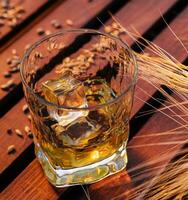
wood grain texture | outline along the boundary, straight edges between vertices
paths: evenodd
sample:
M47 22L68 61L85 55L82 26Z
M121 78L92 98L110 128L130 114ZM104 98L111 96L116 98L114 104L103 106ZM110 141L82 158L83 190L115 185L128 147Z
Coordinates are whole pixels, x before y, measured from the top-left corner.
M160 18L160 11L163 16L176 1L177 0L157 1L153 0L149 1L141 0L132 0L115 15L115 18L120 22L122 26L129 30L132 26L133 27L142 35ZM141 100L137 98L134 99L134 106L132 112L132 116L134 116L148 99L156 92L156 89L143 80L139 79L137 85L146 90L148 94L142 92L140 88L136 86L135 90L138 97L142 97ZM131 46L133 44L133 40L128 36L127 35L123 35L122 34L121 39ZM163 41L159 39L160 40L155 42L159 45L163 44ZM109 20L106 24L107 25L111 24L113 20ZM155 7L153 6L155 3Z
M43 176L39 168L35 162L37 161L33 161L7 188L2 194L2 197L6 197L8 199L23 199L23 196L20 195L19 192L14 192L18 190L17 187L23 188L22 192L31 191L36 191L39 186L43 188L49 187L49 185L46 180ZM121 185L125 182L129 183L131 179L126 173L120 173L112 177L110 177L98 183L94 184L90 187L90 191L93 198L91 199L103 199L101 198L107 199L111 198L111 195L115 196L116 195L121 193L125 191L125 187ZM50 199L55 199L57 198L57 194L53 189L49 189L49 192L44 193L46 194L45 198L44 195L37 191L37 198L44 199L42 198L47 199L50 197ZM134 160L136 165L137 164L139 159L145 159L144 156L140 155L140 158L137 154L137 153L133 156L134 158L132 162L130 160L129 165L131 168L131 162L134 167ZM30 179L30 174L32 174L33 170L34 168L36 172L36 174L39 172L38 176L40 177L37 182L33 181L32 176ZM136 90L136 95L137 95L146 99L149 98L148 95L145 94L142 91ZM150 20L150 24L146 24L143 26L143 32L154 22ZM138 111L140 107L138 106L136 101L136 109L134 105L133 112L134 112ZM31 196L31 193L29 192L27 197L32 198L30 199L35 199L35 196ZM165 38L167 33L169 34L168 32L164 31L162 38ZM145 124L147 125L147 129L145 130L150 130L150 128L151 124ZM161 40L160 35L159 37L156 41L160 43ZM164 41L162 40L166 48L168 43L164 43ZM160 115L157 119L161 119L162 123L163 121ZM154 16L153 20L157 19L157 15L155 16ZM128 12L128 10L124 10L124 14ZM142 135L144 132L142 128L141 133ZM27 187L28 182L29 183L30 183L29 187ZM176 28L176 23L175 21L174 25ZM173 46L169 45L169 49ZM140 106L144 105L140 102ZM153 12L151 10L151 17ZM130 143L130 146L132 141L134 141L133 139ZM36 165L36 168L32 167ZM126 6L130 5L131 2ZM153 131L155 130L156 124ZM139 13L140 11L142 9L139 9ZM151 9L148 9L148 13L149 11ZM185 12L183 16L185 17ZM141 96L146 95L146 97ZM137 140L137 144L138 142L140 140ZM139 21L142 23L142 20ZM131 151L128 153L131 154ZM153 153L156 153L155 150ZM145 30L144 28L145 26L146 28ZM156 90L152 90L153 92ZM152 156L152 152L150 155ZM168 124L167 121L166 124ZM167 125L166 128L168 128ZM10 196L10 198L7 197ZM127 7L123 8L124 9ZM122 12L123 14L123 9ZM128 25L128 20L127 23ZM184 57L185 58L186 54ZM142 85L141 83L140 86Z
M171 144L167 144L169 143L178 141L182 141L182 143L187 139L187 135L185 130L185 134L177 134L155 135L155 133L159 133L167 131L174 128L179 125L163 114L159 113L155 113L150 119L144 126L128 144L128 156L129 160L127 168L128 169L97 183L90 185L89 188L91 199L95 200L104 199L104 200L113 199L113 198L119 200L124 199L128 199L129 195L133 194L134 187L138 185L138 181L143 184L147 180L151 181L151 177L155 176L159 174L165 169L165 165L172 159L179 150L182 145L181 142L179 145ZM163 112L169 115L173 114L167 110ZM143 173L146 169L150 169L150 171ZM142 199L137 193L137 199ZM153 160L154 164L148 164ZM148 182L148 186L152 182ZM154 137L149 135L154 134ZM140 173L140 176L136 175ZM177 114L179 113L176 109ZM160 168L153 168L158 167ZM181 120L178 121L181 122Z
M19 1L20 0L15 0L10 2L14 4L15 5L19 5L23 7L24 9L24 13L22 15L21 19L19 20L17 25L21 24L22 23L28 18L35 13L39 11L38 10L48 2L50 1L48 0L44 0L36 1L33 5L33 2L29 0ZM10 32L15 29L14 28L10 28L6 23L4 26L0 28L1 33L0 36L0 40L6 35L10 33Z
M131 16L131 12L128 12L130 9L130 3L132 6L135 5L135 1L134 4L131 4L131 1L127 6L129 7L127 8L128 7L123 8L124 10L124 12L123 11L123 10L120 11L121 14L118 13L117 16L120 17L124 17L123 19L126 19L127 16L127 18L131 19L132 15ZM143 26L140 25L141 28L142 26L142 29L138 30L143 33L144 32L145 32L150 25L160 16L156 14L156 16L155 14L151 21L148 22L148 24L146 24ZM140 16L143 16L143 12L144 13L149 9L144 7L142 11L140 11ZM137 21L137 18L133 18L135 19L131 22ZM125 15L122 13L125 13L126 12L127 13L126 18ZM128 20L127 22L123 25L128 25ZM30 169L26 171L28 171L32 170L30 168L30 166L28 166L29 168ZM141 92L139 95L141 95L141 98L142 96ZM110 23L111 23L111 21L107 22ZM165 9L162 11L166 11ZM153 12L148 13L150 14ZM140 1L137 2L140 3ZM142 21L139 22L142 23ZM138 106L137 109L139 109ZM36 186L37 185L33 186L36 187ZM141 103L140 106L142 105ZM131 45L131 42L130 43Z
M158 135L151 137L147 136L152 133L158 133L167 131L180 125L171 119L160 113L156 113L143 127L129 143L128 146L128 152L129 160L127 168L128 172L129 171L140 164L146 164L150 160L154 160L158 158L164 154L167 154L164 160L160 162L160 165L167 165L170 160L175 156L182 146L182 143L187 140L187 133L183 134L163 135L165 136ZM124 199L128 193L131 194L131 190L135 188L130 188L129 184L131 184L131 176L134 176L138 171L134 171L128 175L126 170L114 176L108 178L98 183L90 185L90 189L91 199L95 200L102 199L111 199L117 197L116 199ZM181 46L177 40L171 33L169 29L165 29L154 41L154 43L158 44L170 53L180 61L183 62L187 57L187 53L183 50ZM176 34L181 38L185 38L188 30L183 25L187 23L188 11L187 7L170 25L173 30L175 30ZM156 175L160 173L164 168L160 169L151 171L151 175ZM179 145L173 144L168 144L169 142L183 141ZM169 114L173 115L169 111L165 111L165 114ZM159 163L157 163L151 167L159 166ZM145 91L147 96L148 91ZM177 120L181 123L180 119ZM143 87L140 84L139 87ZM136 91L136 97L138 92ZM176 109L177 114L179 113ZM140 171L144 170L142 168ZM158 145L151 145L156 144Z
M11 51L12 53L12 49L16 49L18 54L22 57L24 52L24 49L27 44L31 44L35 42L41 38L36 32L37 28L43 28L44 30L48 30L52 32L57 31L57 30L52 27L50 22L52 21L50 20L56 19L62 24L63 28L71 28L71 27L66 24L66 19L70 19L72 20L74 24L72 28L78 28L83 26L96 15L101 11L109 4L113 1L111 0L106 0L100 1L100 0L89 2L84 0L80 0L78 5L76 0L71 0L73 1L63 1L58 7L43 18L38 19L35 24L33 24L26 29L28 30L25 30L18 35L15 41L7 46L1 54L0 57L0 85L6 82L8 80L7 79L3 77L3 73L8 70L8 66L6 62L7 58L9 58L12 56ZM21 83L19 74L15 73L12 77L15 83L15 85L17 85ZM0 101L8 95L7 91L0 90ZM73 6L76 5L78 6Z
M2 145L0 141L0 151L2 154L1 153L0 157L2 161L0 164L0 172L3 173L3 172L16 158L20 156L23 151L30 145L32 141L26 137L22 138L19 137L15 134L9 135L6 133L6 129L10 127L14 129L17 128L21 130L25 129L23 128L25 127L23 126L28 124L28 120L24 115L22 111L22 107L25 101L23 98L22 100L15 105L8 113L0 119L1 134L0 136L2 143ZM79 27L83 25L85 23L108 4L110 2L109 0L101 2L97 1L96 0L96 4L92 3L84 12L88 13L84 16L83 10L80 8L73 16L73 13L70 13L71 18L72 16L73 22L77 18L82 17L82 21L81 19L78 24L75 24L75 26ZM62 8L66 10L71 8L73 1L70 3L67 1L55 11L49 16L49 19L45 18L45 22L49 27L50 25L50 19L52 19L60 15L60 12L62 12ZM10 144L14 144L16 147L16 151L14 154L10 155L7 154L7 148ZM61 21L65 21L68 17L67 13L66 15L62 15L61 17L65 18ZM32 30L30 34L28 35L26 34L27 37L31 39L32 35ZM20 80L19 73L14 76L17 77L19 82ZM79 6L83 6L87 2L83 1L83 5L82 4ZM35 32L35 36L34 39L38 38L37 34ZM19 115L19 118L15 117ZM34 32L36 31L34 28ZM2 79L1 77L0 82ZM22 49L19 50L22 51ZM19 44L18 42L17 45ZM6 50L5 53L7 52Z
M11 188L12 192L10 193L5 191L1 194L0 195L0 199L4 199L11 200L9 199L19 200L23 199L28 200L28 199L33 200L48 200L57 199L59 192L59 191L54 189L43 176L42 170L37 160L34 160L26 169L22 174L22 178L21 176L20 179L15 180L15 184L11 186ZM33 170L31 170L28 174L28 168ZM63 192L63 189L60 191Z
M0 144L2 140L2 145L0 145L0 152L2 152L1 156L3 161L0 165L0 170L2 173L4 168L5 169L31 144L31 140L25 139L27 140L24 140L18 137L14 134L13 133L12 138L10 135L6 134L6 129L9 127L15 128L16 124L19 129L23 130L24 123L28 122L27 121L26 117L22 114L21 108L23 104L23 100L22 100L14 107L1 119L0 120L0 127L3 127L1 136ZM137 1L133 1L128 4L116 14L117 18L123 19L122 20L124 26L128 26L129 21L125 22L124 20L128 18L129 18L132 24L136 23L137 24L136 28L142 33L146 31L155 20L159 17L159 13L155 15L154 14L152 19L150 16L153 12L149 10L147 6L143 7L143 8L140 12L140 17L142 17L147 10L148 16L151 20L150 22L149 20L147 25L144 20L144 26L140 25L142 24L142 20L140 20L140 24L137 23L137 20L138 14L136 18L131 14L130 10L135 8L135 3L138 3L138 7L140 6L141 2L140 0ZM139 81L138 85L142 85L140 86L149 93L147 95L137 88L136 91L136 95L141 99L146 102L150 97L156 90L148 84L142 80L139 80ZM7 146L13 143L13 140L16 146L18 146L16 153L10 156L8 155L7 154L6 150ZM137 100L133 108L133 114L134 114L142 107L143 103L143 102ZM162 12L166 11L162 5L163 4L159 3L159 7L162 7ZM15 114L13 113L19 113L20 118L14 118ZM133 42L129 40L128 42L130 46ZM109 20L107 24L113 23L112 22L112 20ZM9 121L8 125L5 122L7 118ZM127 37L122 38L126 40ZM167 5L171 7L171 4ZM149 4L149 9L151 5ZM126 15L123 13L127 13ZM141 27L143 28L138 28Z
M25 103L25 99L23 99L16 105L18 106L13 107L4 117L0 119L0 123L1 131L0 138L1 142L0 147L0 161L1 159L0 166L0 173L4 173L3 172L20 154L20 153L32 143L32 140L28 137L27 136L24 130L24 126L26 125L30 125L30 122L27 117L22 111L22 107ZM16 152L12 154L7 154L7 146L14 144L16 148ZM18 129L22 131L24 135L23 138L19 137L15 132L15 129ZM12 128L13 133L8 135L7 130L8 128Z

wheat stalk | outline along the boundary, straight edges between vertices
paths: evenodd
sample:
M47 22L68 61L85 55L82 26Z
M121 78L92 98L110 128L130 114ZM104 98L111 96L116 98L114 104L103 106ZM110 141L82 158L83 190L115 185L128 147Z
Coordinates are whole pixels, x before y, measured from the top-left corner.
M137 58L139 69L139 78L141 78L148 82L162 93L166 97L169 104L165 105L161 108L143 113L142 115L150 114L153 112L160 112L172 120L176 122L178 126L175 128L158 133L152 133L145 135L141 135L140 137L153 137L169 135L176 135L187 134L188 120L184 117L188 115L188 110L187 106L188 102L188 67L179 62L167 52L155 44L145 39L134 29L134 32L129 31L124 27L112 16L115 22L120 26L122 30L140 45L141 45L148 49L152 54L139 53L133 52ZM135 190L129 195L129 199L137 199L145 188L147 186L152 184L152 190L141 198L155 200L162 199L166 200L171 198L176 199L183 199L188 193L188 166L187 162L188 158L184 156L173 163L169 163L167 169L158 177L152 176L149 172L156 169L156 168L164 170L165 166L159 164L168 157L168 151L159 158L154 158L138 165L138 166L127 171L128 173L132 173L137 170L147 167L147 169L135 174L132 177L132 182L136 182L145 178L150 179L134 188ZM186 141L182 140L176 141L142 144L127 147L130 148L139 148L143 146L151 146L176 144L169 151L172 151L176 145L184 144ZM170 88L179 97L180 101L170 95L159 86L164 85ZM168 25L169 29L182 45L184 49L188 52L184 45ZM183 149L178 154L180 155L188 153L188 149ZM120 199L125 194L121 194L112 199ZM164 110L169 110L172 114L166 114ZM141 38L143 42L141 42L136 38ZM157 167L152 167L153 165L158 163ZM176 107L176 111L172 110ZM155 99L157 101L161 101L156 99ZM139 136L135 137L139 138Z
M128 170L127 172L132 174L132 184L135 184L134 190L127 190L123 193L111 199L115 200L124 198L133 199L141 199L156 200L160 199L164 200L172 198L175 199L183 199L188 193L188 165L187 163L188 159L185 155L188 153L188 149L183 149L177 153L181 158L176 161L170 163L166 166L163 162L169 158L169 153L173 152L175 148L180 146L187 142L181 136L186 136L188 128L188 120L184 117L188 116L188 70L187 72L188 67L182 64L170 54L160 47L144 38L132 27L133 31L130 31L123 27L119 21L112 16L114 22L118 24L121 33L124 32L139 45L144 46L151 54L133 52L136 56L139 68L139 78L140 78L146 81L162 93L167 99L165 104L161 102L162 107L158 109L150 105L153 109L142 113L139 117L155 112L159 112L177 124L177 127L172 129L154 133L150 133L136 137L136 139L144 137L159 137L174 135L178 136L179 140L167 141L134 145L129 145L128 148L140 148L144 147L151 148L155 146L167 145L171 147L159 157L157 156L147 160ZM173 91L177 98L175 98L167 93L160 85L164 85ZM166 23L169 29L181 44L187 53L188 52L182 41L180 40L167 23ZM87 198L91 199L89 191L84 190ZM159 170L160 175L153 175L155 170ZM147 188L151 190L145 195L143 192ZM140 88L144 93L150 96L147 92ZM156 101L160 102L160 99L153 99ZM144 101L137 96L136 96L139 100ZM143 40L138 40L137 38L141 38ZM144 179L143 183L139 182Z

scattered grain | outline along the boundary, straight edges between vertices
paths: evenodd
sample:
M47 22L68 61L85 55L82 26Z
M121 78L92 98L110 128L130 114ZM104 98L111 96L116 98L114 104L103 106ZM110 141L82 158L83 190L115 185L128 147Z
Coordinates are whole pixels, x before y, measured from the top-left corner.
M25 50L28 50L31 46L31 44L27 44L25 47Z
M6 84L2 84L1 83L0 88L5 91L9 89Z
M53 33L49 30L46 30L45 33L45 35L49 35Z
M6 84L10 87L14 85L14 80L12 79L8 81L7 82Z
M22 14L17 14L17 19L21 19L22 18Z
M51 21L51 25L56 29L58 29L62 28L62 25L58 22L59 21L55 19Z
M13 58L10 65L9 66L13 68L16 67L18 67L16 66L20 64L20 60L17 58Z
M11 77L11 73L7 71L5 72L3 73L5 74L3 74L5 78L10 78Z
M19 67L17 66L15 67L13 67L9 69L9 71L11 74L14 73L19 72Z
M26 133L29 138L33 138L33 135L30 128L27 126L25 126L24 129Z
M8 145L7 152L9 154L14 153L16 150L15 145L10 145L9 147Z
M110 33L112 30L111 26L105 26L104 30L106 33Z
M27 136L32 139L33 137L33 133L31 131L27 133Z
M25 126L24 129L26 133L30 132L31 130L29 126Z
M90 67L90 63L85 63L85 67L88 68Z
M117 30L115 30L111 33L112 35L117 37L119 35L119 31Z
M58 45L58 48L59 50L64 48L65 46L65 44L61 43Z
M17 53L16 49L12 49L12 53L13 55L17 55Z
M14 85L14 80L12 79L6 82L6 83L1 85L0 88L3 90L7 90Z
M20 57L17 55L13 55L12 58L13 60L17 60L18 61L19 60L20 62Z
M49 47L50 51L54 49L57 49L58 45L56 42L51 42L50 41L48 49Z
M17 21L14 17L14 20L10 21L8 21L8 26L12 28L13 28L17 25Z
M70 62L70 57L66 57L64 60L65 64L66 63Z
M45 32L43 28L37 28L37 30L36 31L38 35L43 35Z
M11 64L12 60L11 58L7 58L6 62L9 66Z
M90 54L90 50L86 49L84 49L83 52L85 54Z
M12 134L12 132L13 132L11 128L8 128L7 131L8 134Z
M15 6L15 10L19 13L25 13L26 12L23 6L19 5L16 7Z
M43 58L43 56L41 52L36 51L34 55L35 58Z
M15 132L17 135L18 136L22 138L23 138L23 134L19 129L15 129Z
M0 19L0 27L4 26L5 23L4 20Z
M112 28L114 29L118 29L119 27L119 25L115 22L112 23Z
M30 122L32 119L31 115L28 115L27 117L29 120Z
M89 56L88 61L90 64L94 64L94 60L91 56L90 58Z
M23 113L25 114L29 113L29 108L27 104L24 104L22 108Z
M72 26L73 26L73 21L69 19L67 19L66 22L67 25Z

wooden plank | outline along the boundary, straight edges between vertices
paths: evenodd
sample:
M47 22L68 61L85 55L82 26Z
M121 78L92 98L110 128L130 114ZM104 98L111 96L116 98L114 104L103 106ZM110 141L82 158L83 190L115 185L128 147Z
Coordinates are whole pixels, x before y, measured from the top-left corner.
M185 131L185 134L157 135L151 137L148 135L162 132L167 131L173 128L177 127L178 124L167 117L163 114L159 113L155 113L150 119L133 139L129 142L128 147L128 154L129 160L128 164L127 169L119 173L100 182L90 185L89 188L90 195L93 200L103 199L105 200L109 199L113 199L119 200L125 198L125 196L128 200L130 196L134 194L134 187L140 184L145 182L149 179L151 182L151 178L161 172L161 170L165 169L165 165L170 161L179 150L182 144L177 145L173 144L167 144L171 142L182 141L182 143L187 139L187 135ZM143 192L145 188L136 195L135 198L142 199L139 195ZM143 173L146 168L151 170L147 173L148 172ZM170 112L165 110L165 114L173 114ZM149 161L153 161L155 163L148 165ZM137 174L143 172L142 176L139 177ZM149 185L149 181L148 183L145 187ZM151 145L155 143L157 145ZM158 166L163 166L161 168ZM159 167L158 169L154 167ZM140 168L136 167L140 166ZM178 121L181 122L181 120Z
M25 134L24 127L26 125L30 125L30 123L26 115L22 112L22 108L25 103L25 99L22 99L19 103L10 110L4 117L0 119L0 123L1 131L0 138L1 142L0 147L0 153L1 151L0 158L1 162L0 163L0 173L4 173L3 172L23 151L25 149L32 143L32 140ZM7 146L14 144L16 148L16 153L12 154L11 155L7 154ZM24 135L23 138L16 135L15 130L16 129L18 129L22 131ZM13 132L12 134L8 134L6 130L10 128L11 128Z
M24 1L15 0L10 2L12 3L10 4L19 5L17 6L22 6L24 10L24 13L22 13L21 17L22 18L18 20L17 26L18 26L23 23L23 22L34 14L38 12L42 7L50 1L48 0L44 0L36 1L34 4L33 2L28 0ZM4 37L16 28L14 27L15 28L11 28L6 22L5 25L0 28L0 40L4 39L2 38Z
M156 113L143 127L131 141L129 142L128 147L129 162L127 167L128 171L137 166L141 163L146 163L149 159L160 158L161 155L167 152L169 153L165 158L160 164L163 165L167 165L170 160L172 159L182 146L182 144L176 145L171 144L150 146L146 144L161 143L166 143L174 141L182 141L182 142L187 140L187 134L178 135L176 134L172 135L149 137L147 137L147 134L152 133L156 133L166 131L175 127L177 127L177 123L160 113ZM100 199L107 199L112 198L121 199L126 197L126 193L132 194L129 184L131 183L131 176L136 175L133 173L128 175L126 171L124 171L116 175L108 178L98 183L90 185L90 189L91 199L97 200ZM183 49L179 43L170 32L169 29L165 29L154 41L154 43L158 44L170 53L175 57L182 63L187 57L187 53ZM184 39L188 32L188 29L184 27L188 20L188 8L186 8L174 21L170 26L182 40L187 47L186 40L184 41ZM153 176L158 174L161 169L159 168L158 170L154 169L151 173ZM170 151L167 151L171 148L174 148ZM169 114L169 112L167 111L164 113ZM138 173L138 170L133 172ZM144 145L141 147L137 146ZM181 123L179 119L177 120ZM121 196L121 194L125 194ZM120 195L119 197L116 196ZM137 96L137 90L136 93Z
M16 128L23 130L23 126L28 123L27 120L23 114L21 110L22 107L24 103L24 102L23 98L19 103L8 112L4 117L0 119L0 127L2 127L2 130L1 130L3 134L0 135L1 141L3 141L2 145L0 145L0 152L2 152L1 156L3 161L0 165L0 172L3 173L3 172L25 149L31 144L31 140L26 138L22 139L16 136L16 134L12 134L11 136L7 134L6 133L7 128L12 127L13 129ZM82 9L79 9L75 14L71 13L69 15L75 18L73 19L79 18L83 18L81 19L80 20L76 26L81 26L88 21L89 17L90 18L97 13L107 5L107 4L111 1L107 0L105 1L94 1L97 3L92 3L90 7L88 6L86 10L87 10L86 18L84 18ZM67 1L58 8L54 13L50 14L49 18L45 18L45 22L48 26L49 24L49 19L53 19L54 17L59 16L62 11L62 9L69 10L74 2ZM7 147L11 144L13 144L13 143L18 147L16 153L13 155L9 156L6 151ZM80 8L84 6L86 2L84 0L81 2L80 0ZM61 15L65 18L61 21L65 21L69 16L67 15ZM25 35L31 39L32 35L30 35L34 32L31 31L31 34ZM15 117L19 114L19 118ZM35 40L38 38L36 35ZM26 38L21 38L21 40L23 39L24 40ZM16 45L18 45L17 42ZM6 50L5 53L7 52ZM19 81L20 81L18 76ZM8 121L9 123L6 122Z
M8 170L11 170L10 166L13 162L14 165L19 162L14 162L18 156L20 161L20 157L19 156L23 157L25 154L25 150L31 143L31 141L26 139L26 141L24 140L20 141L21 138L18 137L17 138L15 134L10 141L9 139L9 135L6 134L6 131L7 127L3 121L2 119L2 126L4 127L3 131L5 134L0 135L5 139L6 142L2 145L3 149L3 153L2 157L4 157L5 158L1 169L1 173L5 174L4 172L6 169L6 175L8 174L7 167L9 167ZM88 23L90 19L91 19L97 14L101 12L101 10L104 10L104 15L99 14L101 15L99 16L105 16L105 9L109 9L113 6L115 6L115 10L113 7L113 12L117 9L119 5L118 1L115 3L111 4L109 0L105 0L107 1L100 2L95 1L95 3L92 2L87 8L86 4L88 2L83 1L83 7L85 4L87 13L85 20L83 14L84 14L80 8L80 12L76 12L78 18L82 16L83 19L79 21L79 25L77 26L82 26L86 23ZM21 121L25 121L23 113L21 113L21 109L23 102L17 104L19 108L14 109L9 112L8 117L10 123L8 124L9 126L14 125L21 130L23 130L23 123L21 123ZM7 145L8 147L13 140L17 148L17 150L15 154L10 156L9 159L6 159L7 155L6 148L7 150ZM73 2L68 2L70 3L66 3L62 6L66 9L70 8ZM17 112L17 114L19 113L21 117L20 118L15 120L14 117ZM52 14L51 18L55 16L60 14L61 10L58 10L58 13ZM75 17L72 12L71 17ZM67 18L66 19L64 14L64 22ZM30 37L32 37L31 34Z
M10 188L16 192L10 193L5 193L0 194L0 199L14 199L19 200L24 199L39 200L37 199L43 200L47 200L47 199L51 200L53 199L57 199L59 192L59 191L54 189L43 176L42 170L37 160L36 160L32 162L28 167L32 169L29 174L25 170L22 174L22 176L21 178L16 180L15 182L16 184ZM35 187L31 187L31 183L35 185L37 186ZM65 190L63 189L60 191L62 192ZM40 180L42 179L43 181Z
M151 11L149 12L150 9L146 8L144 9L142 6L143 10L141 9L139 10L140 14L141 17L146 11L147 9L148 11L148 15L151 16L149 15L153 16L152 20L150 16L151 22L150 20L147 25L145 22L145 24L142 29L142 30L140 29L139 31L145 32L148 27L159 17L159 13L158 16L156 12L156 15L152 15L153 12ZM124 7L121 11L121 17L122 15L125 19L127 18L131 19L132 15L132 13L130 10L129 12L131 4L132 6L134 5L134 7L136 2L142 3L140 2L142 1L132 1L135 3L133 4L132 5L131 2ZM5 193L9 193L12 187L11 185L13 184L14 186L15 182L13 182L7 189L6 191L5 189ZM171 1L169 1L169 4L166 9L164 6L163 11L164 12L171 6L173 2ZM32 167L28 166L25 171L29 172L31 169L31 168ZM16 184L20 185L19 184L19 176L18 176L16 180L18 180L18 182ZM31 185L31 187L38 187L35 185ZM159 5L161 5L162 7L162 5L159 1ZM120 16L118 12L117 16ZM126 13L126 16L124 16L124 13ZM135 21L137 21L137 18L135 18ZM140 20L140 23L142 23L142 20ZM141 95L141 98L142 96L141 92L139 95ZM42 182L45 180L41 179ZM20 175L21 176L22 176L22 172ZM111 23L110 20L109 23ZM128 24L128 21L127 22Z
M78 5L76 0L70 1L65 1L54 10L45 17L44 15L42 19L38 19L36 23L22 32L18 36L17 40L11 44L1 53L0 58L0 66L4 66L0 68L0 85L8 81L3 75L5 71L8 71L7 58L10 58L12 55L12 49L16 49L19 56L23 56L25 45L33 43L38 40L41 36L36 33L37 28L43 28L44 30L48 30L52 32L58 31L52 27L50 22L54 19L56 19L62 24L63 28L71 28L66 23L66 19L71 19L74 23L73 28L81 27L88 23L93 17L99 13L112 2L115 7L119 4L120 1L114 2L111 0L107 0L101 1L99 0L90 2L83 0L81 0ZM7 97L10 93L7 92L0 89L0 102L3 100L4 103ZM18 73L14 73L12 76L16 86L17 85L21 84L20 77ZM3 110L2 103L0 106ZM10 92L15 89L11 88L13 89L8 92ZM77 4L77 6L73 5ZM105 10L104 13L105 15ZM107 10L106 13L107 15ZM10 102L10 97L9 100Z
M12 128L18 128L21 130L23 130L24 123L28 122L27 121L21 110L21 108L23 104L23 100L17 104L16 108L11 109L0 121L0 125L3 129L2 130L3 134L1 134L0 139L1 142L2 140L2 145L0 145L0 150L3 162L0 165L0 170L1 172L9 166L24 150L26 148L31 144L31 140L26 139L28 140L25 141L19 138L14 134L12 136L10 140L10 135L6 134L6 132L7 128L11 125L13 125ZM19 148L16 153L16 154L9 156L6 151L7 146L8 146L13 143L13 140L15 145L19 147ZM133 1L133 3L129 3L127 6L127 11L125 6L125 10L129 19L131 20L131 13L132 12L128 13L127 12L132 9L131 5L135 5L135 2L138 2L138 6L139 6L141 1ZM155 90L154 88L147 84L142 81L140 81L142 84L143 88L145 88L151 96ZM139 27L143 28L138 30L142 32L142 33L146 31L146 30L149 26L157 17L157 12L155 18L146 24L144 21L144 26L139 25ZM125 23L123 25L129 24L128 23L128 21L126 22L123 21L125 19L127 19L124 14L124 9L122 9L117 15L117 17L123 19L121 20ZM144 101L148 101L146 100L150 97L149 96L144 94L138 88L137 91L138 96L141 96ZM143 102L140 102L134 106L133 113L136 113L140 108L143 104ZM140 16L143 16L143 12L144 14L148 8L147 6L145 9L144 7L142 12L140 12ZM15 119L15 114L13 113L19 113L20 117ZM135 21L136 23L137 21L137 17L135 18L133 17ZM132 19L131 23L135 22ZM112 21L107 22L111 24ZM159 3L159 6L161 6L161 3ZM129 42L131 46L131 41L129 41ZM8 121L10 122L8 123L4 123ZM148 13L148 15L153 12ZM142 23L142 20L139 22ZM17 127L14 126L17 125ZM169 6L171 5L170 3Z

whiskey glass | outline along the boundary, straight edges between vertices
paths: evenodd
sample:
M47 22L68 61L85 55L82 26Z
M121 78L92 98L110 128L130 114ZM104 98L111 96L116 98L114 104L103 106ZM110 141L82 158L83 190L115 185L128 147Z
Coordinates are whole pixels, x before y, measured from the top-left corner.
M34 136L35 153L50 183L57 187L63 187L72 185L93 183L122 170L126 167L127 161L126 147L129 134L129 119L132 106L134 90L137 76L137 64L134 54L127 44L120 39L112 35L89 29L73 29L71 30L65 30L46 36L34 44L26 51L21 64L20 71L25 97L29 107L32 119L32 128Z

